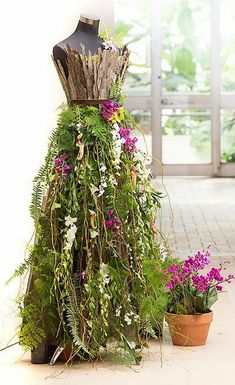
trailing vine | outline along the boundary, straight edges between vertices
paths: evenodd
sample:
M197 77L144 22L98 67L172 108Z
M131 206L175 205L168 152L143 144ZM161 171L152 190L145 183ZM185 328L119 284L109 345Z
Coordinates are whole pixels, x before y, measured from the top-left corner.
M51 137L45 161L34 181L33 193L30 211L35 223L36 241L30 254L15 272L16 277L30 269L32 282L31 288L22 299L20 305L20 314L22 318L19 335L20 344L25 348L33 349L46 338L55 337L59 345L70 346L74 354L83 359L91 359L99 357L106 351L106 357L129 364L140 361L139 349L144 346L143 336L151 335L156 337L161 333L162 319L166 303L162 271L162 267L166 262L162 259L155 225L156 211L160 208L162 195L152 185L141 154L136 144L135 123L119 102L109 101L99 107L63 106L58 118L58 124ZM121 84L116 84L112 91L112 95L118 98Z

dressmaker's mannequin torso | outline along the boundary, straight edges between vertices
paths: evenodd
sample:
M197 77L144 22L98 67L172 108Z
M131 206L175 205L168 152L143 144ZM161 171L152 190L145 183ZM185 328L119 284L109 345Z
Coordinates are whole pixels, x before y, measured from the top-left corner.
M66 53L64 48L68 45L73 49L81 53L81 44L85 46L86 55L90 51L92 55L97 53L98 48L102 46L102 39L98 37L99 21L101 20L97 16L86 14L81 14L76 30L68 37L54 46L53 51L53 55L55 60L59 59L65 71L66 75L68 75L67 67L66 62Z

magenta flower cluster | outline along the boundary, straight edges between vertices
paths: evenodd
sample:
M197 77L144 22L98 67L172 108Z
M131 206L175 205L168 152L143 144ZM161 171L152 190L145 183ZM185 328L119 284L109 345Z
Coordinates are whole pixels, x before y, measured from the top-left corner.
M230 283L235 277L231 274L226 277L222 276L221 272L226 269L221 263L219 268L213 268L206 274L199 274L199 271L204 269L211 262L209 258L210 256L210 252L207 248L206 252L198 252L193 256L189 256L183 263L179 265L175 264L171 265L167 270L167 276L169 277L169 281L166 285L167 289L173 290L179 286L187 288L191 287L200 292L205 292L214 287L220 292L223 288L221 284L225 282Z
M138 138L136 137L130 138L131 128L127 128L125 129L122 127L120 127L119 132L120 137L123 138L124 138L125 142L125 147L124 145L125 152L131 152L135 151L135 145L138 140Z
M72 168L71 167L66 161L68 158L69 157L67 153L65 153L55 158L55 162L56 170L60 175L61 176L66 179L68 175L68 171Z
M108 211L108 215L109 219L105 221L107 228L112 230L116 232L119 232L117 231L121 230L122 226L121 220L114 214L114 210L113 209L109 209Z
M111 102L113 101L108 100L102 104L101 109L101 114L106 121L109 121L117 110L119 109L119 105L116 103Z

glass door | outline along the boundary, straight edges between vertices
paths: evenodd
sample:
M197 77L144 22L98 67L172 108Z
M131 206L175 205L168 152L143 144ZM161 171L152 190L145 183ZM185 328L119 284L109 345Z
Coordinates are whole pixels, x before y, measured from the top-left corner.
M156 7L155 12L161 16L158 25L153 33L157 36L161 43L157 60L160 58L159 94L161 118L160 124L161 130L161 159L164 166L164 173L176 175L191 174L211 174L212 151L211 99L211 13L210 0L163 0L152 6ZM155 38L153 36L153 51Z
M219 62L221 75L220 80L220 155L221 159L220 172L221 176L234 176L235 172L235 2L232 0L220 0L220 7L220 60Z
M129 0L117 0L115 10L116 30L124 33L132 51L132 62L128 78L128 106L146 134L148 151L152 158L152 168L155 175L162 171L159 161L163 164L164 175L190 175L235 176L235 170L235 24L235 2L231 0L139 0L134 3Z

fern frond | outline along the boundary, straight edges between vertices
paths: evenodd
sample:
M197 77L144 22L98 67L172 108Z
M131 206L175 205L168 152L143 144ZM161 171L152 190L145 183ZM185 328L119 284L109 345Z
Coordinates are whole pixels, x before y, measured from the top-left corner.
M34 183L32 197L31 201L30 208L29 207L31 217L34 219L34 220L36 224L38 217L41 207L42 200L43 194L43 187L40 182L36 182L34 179Z
M76 347L79 352L81 350L89 354L88 348L86 347L84 343L79 336L79 319L78 306L76 294L73 287L71 285L68 289L68 306L66 310L66 313L68 324L71 334L74 346Z
M153 338L157 338L156 333L154 329L156 326L157 325L153 325L150 319L147 319L143 321L141 327L142 325L142 333L145 334L146 334L152 337Z
M58 151L57 146L57 130L52 132L49 140L48 151L47 155L45 158L44 164L41 166L36 177L34 178L33 183L33 189L31 201L30 208L29 207L31 217L34 219L35 225L37 224L40 214L42 201L45 191L45 190L49 183L48 177L51 169L52 169L55 156L56 156Z
M39 322L40 312L38 307L31 303L21 308L20 315L23 320L20 326L20 330L18 334L19 342L24 350L33 349L37 347L44 339L46 337L45 332Z
M12 276L7 280L5 284L7 285L14 279L21 276L28 271L33 262L33 257L34 249L32 249L28 256L25 259L15 270Z
M119 77L116 81L112 86L109 93L109 98L112 99L122 100L122 94L123 82Z
M44 331L42 328L38 327L36 323L30 322L28 322L28 323L24 325L18 335L19 341L20 346L26 351L30 349L34 349L43 341L46 336Z

